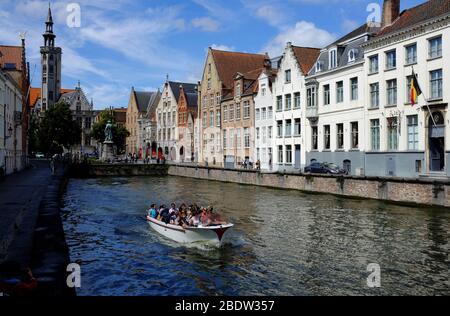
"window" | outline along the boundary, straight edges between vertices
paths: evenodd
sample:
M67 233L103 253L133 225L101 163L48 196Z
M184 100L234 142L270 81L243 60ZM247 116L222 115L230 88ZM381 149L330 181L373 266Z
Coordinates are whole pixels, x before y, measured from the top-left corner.
M245 148L250 148L250 129L248 128L244 128L244 144Z
M277 106L276 110L278 111L282 111L282 96L277 96Z
M350 79L351 91L351 101L358 100L358 79L357 77L355 78Z
M283 146L281 145L279 146L278 147L278 163L281 164L283 163Z
M430 39L429 42L429 57L430 59L437 58L442 56L442 37L435 37L437 38Z
M331 141L330 134L330 125L324 125L324 149L326 150L330 150L331 146L330 141Z
M263 127L262 130L262 143L265 144L266 144L267 137L265 136L267 135L266 132L267 131L266 127Z
M369 57L369 73L371 74L378 73L379 69L379 64L378 55L374 55L374 56Z
M396 51L394 50L386 53L386 69L388 70L395 69L396 67Z
M379 119L373 119L370 121L371 135L371 150L374 151L379 151L380 149L380 126Z
M358 122L352 122L351 125L351 139L352 149L358 149L359 145L359 129Z
M406 65L415 64L417 61L417 44L411 44L413 45L406 46L405 49L405 56L406 58L405 63Z
M351 49L348 54L348 62L350 63L355 61L357 57L358 53L358 50L356 49Z
M330 59L330 64L329 62L330 69L336 68L337 66L337 51L335 50L331 50L333 51L330 51L329 55Z
M337 124L337 148L339 149L343 149L344 147L344 125L342 124Z
M387 81L387 105L389 106L393 106L397 105L397 81L398 80L395 79Z
M260 109L256 109L255 116L255 120L257 121L261 119Z
M279 138L283 137L283 121L277 121L277 135Z
M330 85L328 84L326 85L324 85L324 105L329 105L330 103Z
M241 118L241 105L242 104L238 103L236 105L236 113L235 117L236 121L240 120Z
M220 110L216 110L216 126L219 127L221 126L221 114Z
M207 88L208 90L211 89L211 78L208 78L207 83Z
M313 126L311 127L312 131L312 150L318 150L318 128L317 126Z
M301 120L302 119L298 118L296 120L295 118L294 132L294 136L301 136Z
M273 138L273 128L274 127L270 126L268 128L268 138L271 139Z
M214 111L210 111L210 127L214 127Z
M397 150L398 148L398 122L397 117L389 117L391 118L387 118L388 141L388 150Z
M286 164L292 164L292 145L287 145L286 148Z
M260 127L256 128L256 139L259 140L260 140L260 128L258 128Z
M292 120L286 120L285 129L285 137L291 137L292 135Z
M241 142L241 129L239 128L237 129L236 130L236 148L239 149L240 149L242 145Z
M343 82L341 81L336 83L336 102L339 103L343 102L344 95L343 88Z
M208 74L211 74L211 64L208 64Z
M316 66L316 72L319 72L323 71L323 67L324 65L323 61L317 61Z
M316 107L316 88L317 87L313 86L307 89L307 106L310 107Z
M431 71L430 74L430 95L431 99L437 99L442 98L443 94L442 93L442 69L438 69L440 70Z
M273 107L270 106L268 109L268 119L272 119L273 117Z
M286 96L285 94L285 110L291 110L292 106L292 98L291 94L287 94Z
M296 93L294 93L294 109L296 109L300 108L301 104L300 93L298 92Z
M291 70L289 69L290 70L286 70L285 73L285 83L291 83Z
M235 131L234 129L230 129L229 132L229 149L231 149L235 148Z
M224 129L223 132L223 149L226 149L227 147L227 130Z
M419 141L418 138L418 117L417 115L407 116L408 127L407 125L408 131L408 150L418 150Z
M207 107L207 98L205 95L203 98L203 106L204 108Z
M235 108L234 105L229 105L228 112L228 121L230 122L234 121Z
M370 84L370 107L373 108L378 108L379 106L379 83L372 83L374 84Z
M266 120L267 118L267 110L266 108L262 108L261 111L261 120Z
M250 117L250 103L249 101L245 101L244 104L244 119L249 119Z
M221 96L220 93L217 93L216 96L216 104L217 106L220 105L221 100Z
M223 121L226 122L227 122L228 118L228 108L225 104L223 107Z

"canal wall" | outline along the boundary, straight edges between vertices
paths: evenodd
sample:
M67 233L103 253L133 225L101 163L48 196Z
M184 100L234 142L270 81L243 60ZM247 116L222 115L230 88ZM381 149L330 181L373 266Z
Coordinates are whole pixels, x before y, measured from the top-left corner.
M323 193L349 197L382 200L404 204L432 205L443 207L450 207L450 181L445 179L441 180L421 179L391 178L344 176L318 175L283 173L262 173L250 170L235 170L179 165L171 165L168 170L168 175L193 178L267 187L281 189L290 189L313 193Z
M168 165L156 164L100 164L98 163L94 164L82 163L72 165L70 169L70 176L76 178L106 177L115 176L123 177L138 176L164 176L168 174Z

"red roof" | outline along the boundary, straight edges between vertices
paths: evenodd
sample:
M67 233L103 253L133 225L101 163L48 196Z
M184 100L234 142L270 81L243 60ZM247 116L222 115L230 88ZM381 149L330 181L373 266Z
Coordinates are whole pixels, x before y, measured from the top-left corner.
M6 63L7 64L15 64L16 69L20 71L22 70L22 47L20 46L4 46L0 45L0 68L4 68Z
M264 62L267 56L262 54L254 54L235 52L222 51L211 49L219 77L222 82L227 89L232 89L234 85L234 81L236 73L240 73L244 74L257 69L264 67Z
M415 7L406 10L402 12L398 18L390 25L386 27L379 32L377 36L381 36L385 35L389 33L395 32L405 28L410 27L415 24L420 23L439 16L450 13L450 0L430 0Z
M31 87L30 89L30 93L29 97L30 101L30 107L33 108L34 108L37 102L41 97L41 88L35 88ZM68 93L76 91L75 89L61 89L61 93L62 95Z
M311 69L316 62L318 57L320 53L320 49L316 48L315 48L292 46L294 53L301 70L304 74L307 74Z

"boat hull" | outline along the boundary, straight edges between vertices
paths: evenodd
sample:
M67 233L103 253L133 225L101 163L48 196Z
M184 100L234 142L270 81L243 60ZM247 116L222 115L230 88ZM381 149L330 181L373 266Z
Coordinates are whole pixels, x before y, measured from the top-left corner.
M221 225L222 226L199 227L193 227L185 228L178 226L167 224L164 223L151 218L148 218L147 220L151 228L160 234L176 242L186 244L191 243L204 242L208 242L215 243L221 245L226 237L227 233L233 226L233 224Z

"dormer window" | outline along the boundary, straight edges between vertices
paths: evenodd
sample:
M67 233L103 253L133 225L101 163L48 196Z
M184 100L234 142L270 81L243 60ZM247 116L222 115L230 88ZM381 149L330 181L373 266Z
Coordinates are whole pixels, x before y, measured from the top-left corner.
M356 49L351 49L348 54L348 62L351 63L349 62L354 62L356 59L358 54L358 50Z
M324 65L323 61L317 61L316 66L316 72L320 72L323 71Z
M338 50L334 49L329 52L329 68L332 69L337 67L337 51Z

